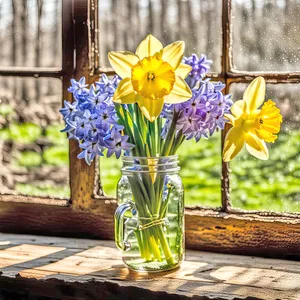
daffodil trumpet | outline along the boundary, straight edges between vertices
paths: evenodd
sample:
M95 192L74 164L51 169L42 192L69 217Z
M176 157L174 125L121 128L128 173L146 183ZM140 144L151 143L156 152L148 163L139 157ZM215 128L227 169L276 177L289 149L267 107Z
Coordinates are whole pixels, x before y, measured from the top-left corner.
M263 104L265 97L266 84L263 77L258 77L252 81L243 94L243 99L235 102L231 108L231 114L225 114L225 115L232 127L226 134L223 151L223 161L228 162L231 160L242 150L245 144L248 152L255 157L262 160L267 160L269 157L269 152L266 143L274 143L280 130L282 119L282 115L280 114L280 110L272 100L269 100Z

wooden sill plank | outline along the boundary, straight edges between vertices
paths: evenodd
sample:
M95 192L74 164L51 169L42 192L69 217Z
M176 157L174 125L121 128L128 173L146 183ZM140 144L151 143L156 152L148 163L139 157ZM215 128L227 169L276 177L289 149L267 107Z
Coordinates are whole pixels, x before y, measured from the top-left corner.
M187 208L185 212L186 236L186 248L206 251L252 255L282 258L300 258L300 219L289 217L281 217L269 215L265 216L259 216L248 214L230 214L207 210L196 210ZM88 237L106 239L113 239L114 234L113 227L113 216L117 206L114 200L107 200L94 199L90 209L86 210L75 209L70 207L39 204L33 204L0 202L0 232L6 232L39 234L82 237Z
M187 257L181 269L161 275L137 275L130 272L124 267L121 258L121 253L115 247L113 241L103 241L49 237L6 234L0 234L0 265L2 273L0 277L0 287L12 291L25 292L41 296L55 297L61 299L138 299L144 297L143 299L201 299L300 299L300 262L220 254L195 251L187 251Z

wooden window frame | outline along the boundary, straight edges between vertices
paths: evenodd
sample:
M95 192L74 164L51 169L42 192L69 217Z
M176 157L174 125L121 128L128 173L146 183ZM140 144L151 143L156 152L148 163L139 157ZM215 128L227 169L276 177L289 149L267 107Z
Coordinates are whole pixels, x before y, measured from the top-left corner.
M79 151L76 141L70 141L70 178L71 200L4 194L0 195L0 232L27 233L45 235L53 235L107 239L113 239L113 217L117 204L116 199L106 197L101 186L98 163L94 162L91 166L87 166L85 161L76 159ZM218 209L207 209L200 207L187 207L185 211L186 227L186 244L188 248L218 252L286 258L300 258L300 219L298 214L238 210L231 207L229 196L229 167L227 163L222 163L221 185L222 189L222 206ZM98 0L62 0L63 6L63 24L62 28L63 50L62 69L28 68L12 68L0 69L0 76L52 77L61 79L63 83L63 99L72 100L67 88L72 77L79 78L84 75L91 82L95 81L101 73L113 74L112 70L100 68L98 52ZM226 94L231 83L249 82L258 75L264 76L268 83L300 83L300 72L265 73L261 72L243 72L235 70L232 63L231 14L231 0L222 0L222 73L212 73L207 75L213 79L222 80L226 85ZM222 145L226 133L227 127L222 133Z

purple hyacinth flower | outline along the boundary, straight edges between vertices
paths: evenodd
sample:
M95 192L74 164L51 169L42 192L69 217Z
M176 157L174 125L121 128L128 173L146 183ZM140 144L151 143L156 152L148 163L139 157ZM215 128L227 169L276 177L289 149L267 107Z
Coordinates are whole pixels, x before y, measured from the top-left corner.
M108 102L112 101L111 97L112 98L118 85L120 81L120 79L116 74L110 81L108 78L105 74L102 74L100 79L97 83L96 81L96 90L101 94L108 94L108 98L106 99Z
M161 137L162 139L166 139L167 135L171 125L171 119L167 119L162 129L161 133Z
M73 104L68 101L64 100L64 107L58 111L63 115L63 120L69 119L73 119L74 112L76 111L76 102L74 103Z
M65 124L66 125L64 129L61 130L61 132L66 132L68 136L69 139L78 139L76 135L75 136L76 123L75 121L68 119L66 119Z
M87 100L91 103L91 108L94 109L98 109L109 96L109 94L107 93L100 93L99 90L97 92L94 86L93 84L90 88L88 98L87 96Z
M199 122L202 120L202 116L194 113L190 111L191 112L188 112L182 111L179 116L177 123L177 129L182 131L185 134L190 134L193 132L197 131L199 127Z
M125 151L129 151L136 146L128 142L127 141L129 137L125 135L126 136L122 136L117 130L113 130L111 135L109 139L104 140L104 141L108 148L107 153L107 157L111 157L114 153L117 159L118 158L121 156L122 150Z
M187 140L193 138L198 142L203 137L208 138L213 134L216 129L223 129L227 121L223 114L229 113L232 105L231 95L223 95L220 91L224 88L224 84L220 82L216 83L211 82L209 79L204 80L200 80L196 87L192 88L192 98L185 102L173 105L174 110L170 112L165 104L161 117L166 120L161 132L161 136L164 138L167 136L172 119L175 115L174 112L176 112L177 119L176 122L177 133L180 129L185 136Z
M66 132L69 139L77 139L80 146L83 150L77 157L84 158L89 165L96 156L102 156L105 149L109 149L109 156L112 151L119 158L120 152L119 148L127 154L135 146L127 142L129 136L122 136L120 132L125 128L118 124L118 118L112 98L121 79L116 75L111 80L103 74L97 83L88 89L84 77L77 81L73 79L71 81L72 86L69 88L69 92L73 93L73 96L76 101L72 103L65 101L64 106L60 111L65 122L65 127L61 132ZM110 148L107 147L109 143Z
M76 79L71 79L71 84L72 86L68 88L68 91L72 93L73 93L74 97L79 97L83 95L86 95L89 91L86 87L89 85L85 83L87 82L86 81L85 77L81 77L79 81L74 80Z
M192 68L192 70L186 80L186 81L191 88L193 88L205 75L210 68L210 66L212 63L212 61L207 59L205 55L201 55L200 59L196 54L193 54L189 57L184 57L183 59L183 63L190 65Z
M108 128L112 125L113 125L117 124L117 120L118 120L116 113L115 106L113 105L108 105L104 103L96 110L98 117L97 122L100 127Z
M76 137L80 140L89 135L88 134L88 133L91 127L91 125L83 118L76 117L75 120L76 128L74 133Z
M88 165L90 165L93 160L96 156L96 155L100 156L104 156L102 152L104 147L103 146L100 141L87 141L79 145L83 150L77 157L80 159L84 158Z
M92 112L89 110L85 110L83 116L84 122L88 124L96 124L98 116L96 113Z
M218 83L214 83L214 90L216 91L220 91L224 89L226 85L225 84L221 82L216 82Z

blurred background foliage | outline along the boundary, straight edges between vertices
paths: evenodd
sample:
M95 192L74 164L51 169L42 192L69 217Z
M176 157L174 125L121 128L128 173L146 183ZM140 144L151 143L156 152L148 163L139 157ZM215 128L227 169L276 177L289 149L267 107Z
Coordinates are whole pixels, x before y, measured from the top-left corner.
M18 193L30 195L69 197L68 142L63 134L59 132L63 125L58 111L62 102L62 84L60 80L51 78L0 77L0 193ZM108 67L107 52L111 50L132 50L147 33L151 32L166 44L178 39L186 41L186 55L206 53L209 58L214 60L212 71L221 72L221 29L222 0L99 0L100 47L99 51L101 66ZM299 89L298 84L268 84L267 96L277 101L284 115L284 126L277 142L270 146L270 160L266 162L258 161L245 152L241 153L237 159L231 163L231 199L234 206L238 208L295 212L300 209L300 158L299 153L300 139L299 120L300 112ZM300 43L298 31L300 16L300 0L232 0L233 46L233 61L236 68L248 71L299 71L300 67L299 55ZM0 0L0 68L38 67L43 68L60 68L62 56L61 47L61 0ZM181 164L181 173L186 191L186 204L219 207L221 200L220 175L221 177L220 133L216 133L211 140L202 140L197 144L192 141L186 142L179 152ZM100 168L105 192L109 195L115 195L115 189L120 173L121 162L114 159L100 158ZM234 100L240 99L246 86L242 84L234 84L230 88Z

